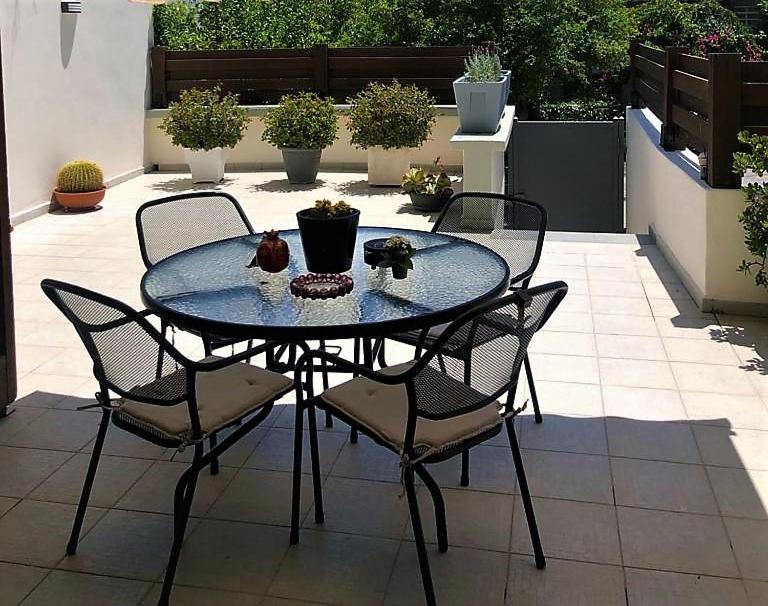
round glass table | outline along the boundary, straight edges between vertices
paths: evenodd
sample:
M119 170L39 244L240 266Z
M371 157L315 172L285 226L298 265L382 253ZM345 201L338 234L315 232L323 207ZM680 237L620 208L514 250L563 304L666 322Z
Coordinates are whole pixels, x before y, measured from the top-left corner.
M260 234L210 243L174 255L157 263L145 273L141 283L142 298L148 307L173 324L185 329L225 337L291 341L383 336L397 332L420 329L448 322L478 304L505 293L509 280L509 269L502 256L479 244L444 234L393 228L359 227L353 265L348 274L355 280L351 294L334 299L316 300L297 298L289 292L289 281L306 270L298 229L281 231L280 236L290 245L290 265L278 274L270 274L258 268L247 268L261 239ZM372 268L364 263L363 245L366 240L399 235L408 237L416 250L413 259L414 268L404 280L394 280L390 269Z

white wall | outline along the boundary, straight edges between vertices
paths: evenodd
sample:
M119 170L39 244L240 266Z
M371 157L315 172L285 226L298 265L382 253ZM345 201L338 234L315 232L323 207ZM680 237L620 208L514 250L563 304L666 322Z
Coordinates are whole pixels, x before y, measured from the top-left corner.
M0 0L0 30L2 46L10 189L11 211L15 223L47 211L58 166L72 159L87 158L100 163L109 183L142 171L144 164L144 113L146 107L151 8L147 5L130 3L126 0L82 0L83 13L76 15L61 15L59 0Z
M699 178L699 166L692 152L667 152L658 145L660 124L650 110L627 109L627 226L630 233L653 233L658 245L702 310L722 310L737 313L768 315L768 294L765 289L755 286L752 278L736 271L742 259L751 258L743 243L744 235L737 218L744 206L743 193L738 189L714 189Z

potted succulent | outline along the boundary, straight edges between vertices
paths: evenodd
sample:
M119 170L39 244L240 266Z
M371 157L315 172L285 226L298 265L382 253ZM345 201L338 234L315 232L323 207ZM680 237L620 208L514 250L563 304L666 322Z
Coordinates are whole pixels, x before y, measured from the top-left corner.
M409 239L402 236L391 236L385 243L381 261L379 261L379 267L392 269L392 274L394 279L403 279L407 277L408 270L413 268L412 257L414 253L414 249Z
M307 268L310 272L337 273L348 271L351 267L354 254L360 212L343 201L334 203L326 199L316 201L314 207L302 210L297 213L298 225Z
M76 160L63 165L57 174L57 185L53 193L55 201L67 210L74 209L86 210L95 208L103 200L105 193L105 187L102 169L95 163L85 160Z
M264 130L261 139L280 149L289 182L299 184L315 183L323 149L331 145L337 139L337 119L332 98L321 99L316 93L302 92L297 94L283 96L278 106L270 110L263 116Z
M495 52L488 49L477 49L465 62L465 74L454 81L453 85L461 130L467 133L494 133L497 129L499 121L503 113L509 92L510 80L510 72L502 69L500 59Z
M418 168L412 168L403 175L401 185L404 193L408 194L414 207L420 210L431 211L440 210L453 193L450 177L446 173L444 169L439 163L439 157L435 161L435 172Z
M368 151L368 181L370 185L383 186L396 186L401 183L402 175L410 168L409 149L420 147L429 137L436 120L436 111L433 98L427 92L413 85L404 86L396 81L390 84L372 83L354 98L349 100L352 106L347 120L352 144Z
M238 106L238 97L232 93L222 97L220 85L210 89L192 89L181 91L179 101L169 104L168 112L159 127L170 136L173 144L183 148L185 160L190 167L193 182L220 182L224 177L224 171L229 149L233 148L242 138L249 123L248 113L245 108Z

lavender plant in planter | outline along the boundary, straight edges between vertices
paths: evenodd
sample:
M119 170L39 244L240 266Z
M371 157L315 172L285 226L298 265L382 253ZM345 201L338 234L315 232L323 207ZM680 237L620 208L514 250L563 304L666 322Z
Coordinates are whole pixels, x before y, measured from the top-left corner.
M510 72L502 69L498 55L482 48L465 61L466 72L463 76L455 80L453 84L461 130L466 133L489 134L496 131L508 97Z

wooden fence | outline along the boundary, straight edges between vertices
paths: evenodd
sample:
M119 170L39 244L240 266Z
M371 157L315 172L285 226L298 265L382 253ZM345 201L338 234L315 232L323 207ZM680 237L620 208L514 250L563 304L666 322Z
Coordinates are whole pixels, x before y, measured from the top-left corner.
M739 187L740 179L732 170L733 153L738 150L737 133L741 130L768 135L768 62L743 62L739 54L711 54L706 58L689 55L686 48L668 47L662 50L633 41L630 48L631 70L632 107L648 107L662 122L661 146L669 150L688 148L707 155L707 183L714 187Z
M180 91L191 88L205 88L220 84L223 90L238 93L242 104L276 103L283 94L303 90L313 91L323 96L330 96L342 103L374 81L389 81L396 79L404 84L416 84L428 90L438 102L453 103L452 81L463 74L465 59L473 50L468 46L428 47L378 47L330 48L324 44L306 49L212 50L194 51L172 51L162 47L153 47L151 54L152 106L161 109L178 98Z

